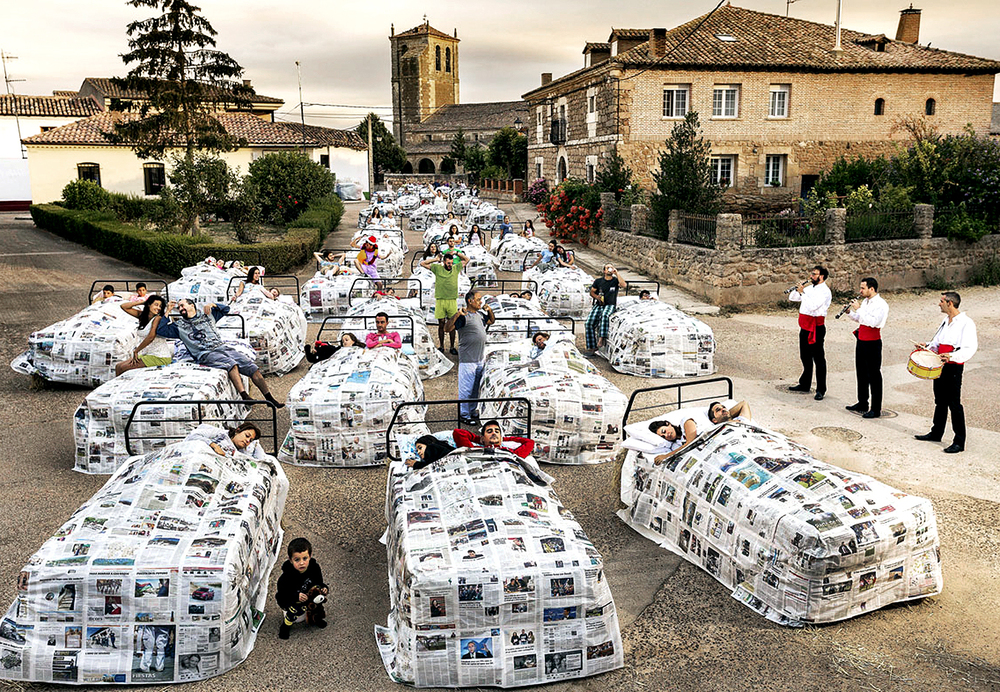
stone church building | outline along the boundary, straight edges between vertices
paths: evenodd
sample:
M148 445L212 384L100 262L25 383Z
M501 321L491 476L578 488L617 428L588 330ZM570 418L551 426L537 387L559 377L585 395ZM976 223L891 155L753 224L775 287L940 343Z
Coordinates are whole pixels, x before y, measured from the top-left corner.
M568 177L592 180L603 159L616 149L645 187L651 187L659 156L674 125L690 111L697 111L705 138L710 142L712 179L726 186L729 203L748 210L772 208L805 194L821 173L842 156L887 154L909 137L898 125L905 117L924 119L942 134L961 133L968 124L981 136L990 133L994 75L1000 71L1000 62L919 45L920 9L902 10L895 39L728 5L673 29L613 29L607 41L584 44L584 67L556 79L543 73L541 86L522 95L530 107L528 176L560 181Z
M441 171L442 162L449 157L454 134L461 128L465 134L467 146L479 145L486 147L496 132L505 127L515 127L524 132L528 122L528 107L524 101L461 104L459 96L459 41L456 30L450 35L434 28L426 20L422 25L398 34L392 29L389 37L391 49L391 75L394 136L406 152L408 161L403 173L436 173Z

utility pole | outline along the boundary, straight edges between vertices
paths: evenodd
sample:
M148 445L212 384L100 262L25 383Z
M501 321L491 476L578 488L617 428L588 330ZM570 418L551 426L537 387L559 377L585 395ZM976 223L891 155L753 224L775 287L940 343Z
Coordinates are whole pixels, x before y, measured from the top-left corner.
M373 134L374 113L370 112L368 118L367 134L369 179L369 187L370 197L374 200L374 189L375 185L374 178Z
M786 18L787 16L788 18L789 14L790 5L798 1L799 0L786 0Z
M302 89L300 65L300 61L295 61L298 81L298 88L300 100L300 116L302 139L302 152L305 153L306 143L306 139L304 117L304 105L302 95Z
M18 136L18 141L21 152L22 159L27 159L27 154L26 149L21 142L22 137L20 128L18 108L16 98L11 86L12 82L21 82L26 80L20 79L12 79L9 75L7 69L7 60L16 60L17 56L10 55L0 50L0 60L3 66L4 81L6 86L6 94L11 97L11 106L15 119Z

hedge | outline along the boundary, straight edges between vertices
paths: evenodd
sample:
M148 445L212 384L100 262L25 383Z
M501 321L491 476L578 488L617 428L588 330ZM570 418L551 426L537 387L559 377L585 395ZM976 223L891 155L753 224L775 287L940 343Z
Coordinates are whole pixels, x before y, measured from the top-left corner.
M179 276L182 268L195 265L208 256L227 257L227 251L246 249L260 253L261 262L270 274L285 273L311 260L312 253L320 249L328 232L337 227L344 208L325 199L304 212L315 224L311 227L288 228L285 241L256 243L251 245L222 244L205 237L194 237L141 229L121 222L108 212L74 211L50 204L30 206L30 213L36 226L107 255L167 276ZM245 261L257 259L240 254L232 257Z

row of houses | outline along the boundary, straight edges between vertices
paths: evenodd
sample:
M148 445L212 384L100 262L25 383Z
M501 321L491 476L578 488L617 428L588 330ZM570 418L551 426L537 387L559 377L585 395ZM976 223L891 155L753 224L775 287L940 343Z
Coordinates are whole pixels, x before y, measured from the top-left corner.
M113 131L115 123L136 115L114 109L120 102L142 102L146 95L122 90L109 78L86 78L78 91L57 91L51 96L0 96L0 210L24 210L31 204L59 199L64 185L75 179L91 179L110 191L149 196L156 195L167 181L165 160L139 159L130 148L109 143L104 135ZM280 99L256 94L247 109L221 108L216 117L228 132L246 141L245 147L219 155L244 175L252 161L268 153L279 151L301 151L333 172L339 181L351 181L368 191L368 148L356 132L275 120L275 112L285 103Z

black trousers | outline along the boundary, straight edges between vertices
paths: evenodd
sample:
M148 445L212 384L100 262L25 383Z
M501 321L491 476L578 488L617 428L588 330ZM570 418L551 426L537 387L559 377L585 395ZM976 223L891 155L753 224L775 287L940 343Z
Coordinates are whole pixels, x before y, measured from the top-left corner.
M816 340L814 344L808 344L809 332L801 328L799 334L799 348L803 371L799 379L799 386L807 389L811 387L814 363L816 374L816 393L826 393L826 381L827 367L824 346L826 329L824 325L817 325L816 330Z
M933 381L933 389L935 401L935 408L931 433L935 437L943 437L948 416L950 410L952 421L952 426L954 433L954 443L964 447L966 439L966 431L964 409L961 400L961 388L964 369L964 364L944 363L941 376Z
M870 393L870 410L874 412L881 412L883 391L883 383L881 371L882 357L882 340L864 341L857 339L856 344L855 360L858 398L858 403L867 407Z

